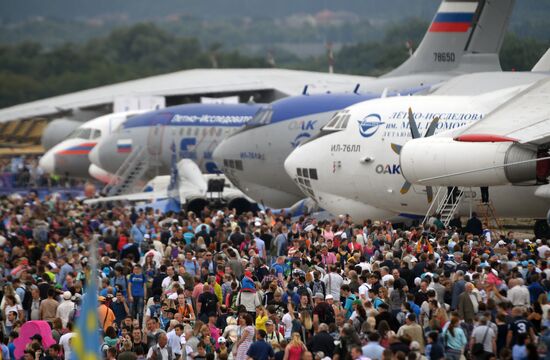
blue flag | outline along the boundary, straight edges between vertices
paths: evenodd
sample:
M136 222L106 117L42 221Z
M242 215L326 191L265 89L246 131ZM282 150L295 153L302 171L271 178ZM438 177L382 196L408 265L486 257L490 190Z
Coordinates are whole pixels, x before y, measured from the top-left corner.
M99 360L103 359L100 347L99 325L98 312L97 266L96 262L92 260L89 285L87 287L83 299L82 307L76 325L76 334L71 340L72 353L71 360ZM92 257L96 257L96 251L91 251Z

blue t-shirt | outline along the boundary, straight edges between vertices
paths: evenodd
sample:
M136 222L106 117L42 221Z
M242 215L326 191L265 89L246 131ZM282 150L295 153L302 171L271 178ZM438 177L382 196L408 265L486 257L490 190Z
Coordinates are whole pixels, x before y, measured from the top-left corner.
M145 284L146 280L145 275L141 274L137 275L135 274L131 274L128 281L131 285L131 290L132 294L130 294L134 297L144 297L145 293Z
M270 344L263 340L258 340L251 344L248 350L246 355L250 357L255 360L267 360L275 355Z

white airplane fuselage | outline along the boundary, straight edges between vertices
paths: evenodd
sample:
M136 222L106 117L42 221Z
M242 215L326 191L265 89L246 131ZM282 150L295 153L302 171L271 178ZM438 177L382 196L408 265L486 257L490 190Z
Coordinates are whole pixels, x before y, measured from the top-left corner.
M425 186L414 185L404 195L400 191L405 181L402 175L398 154L392 150L392 144L402 145L411 138L408 116L408 107L412 109L422 137L435 116L440 118L436 133L456 130L481 119L492 110L519 92L520 88L514 88L476 97L460 96L436 96L392 98L373 100L346 108L350 117L347 127L320 137L297 148L286 160L285 169L305 193L314 198L320 206L334 214L349 214L356 220L385 217L372 208L385 211L392 215L424 215L429 207ZM490 196L499 216L545 218L549 201L535 196L536 187L499 186L490 188ZM469 214L470 204L466 198L461 204L459 211L462 215ZM472 189L471 197L480 198L479 189ZM475 169L476 159L462 159L472 162ZM316 179L311 176L313 168Z

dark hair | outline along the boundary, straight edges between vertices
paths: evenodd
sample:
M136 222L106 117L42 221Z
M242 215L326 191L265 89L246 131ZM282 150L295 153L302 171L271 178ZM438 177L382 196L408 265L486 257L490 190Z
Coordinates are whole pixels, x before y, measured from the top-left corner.
M111 338L116 338L117 334L116 335L116 331L113 326L108 326L105 332L105 335Z
M259 336L263 339L265 339L267 335L266 331L262 330L264 329L260 329L257 331Z
M253 319L251 315L247 313L245 313L241 315L242 317L245 321L246 325L250 326L253 325Z

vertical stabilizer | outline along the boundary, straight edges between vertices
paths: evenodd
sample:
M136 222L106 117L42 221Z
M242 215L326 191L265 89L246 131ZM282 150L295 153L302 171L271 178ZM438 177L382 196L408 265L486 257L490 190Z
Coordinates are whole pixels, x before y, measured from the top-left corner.
M460 66L464 55L473 53L494 54L499 52L502 41L515 0L444 0L441 4L428 29L421 43L411 57L396 69L385 75L386 77L431 72L446 72L455 70ZM475 60L470 56L468 60L468 72L481 71L487 71L486 59L482 59L483 64L476 71ZM493 57L495 62L494 67L500 68L497 57Z

